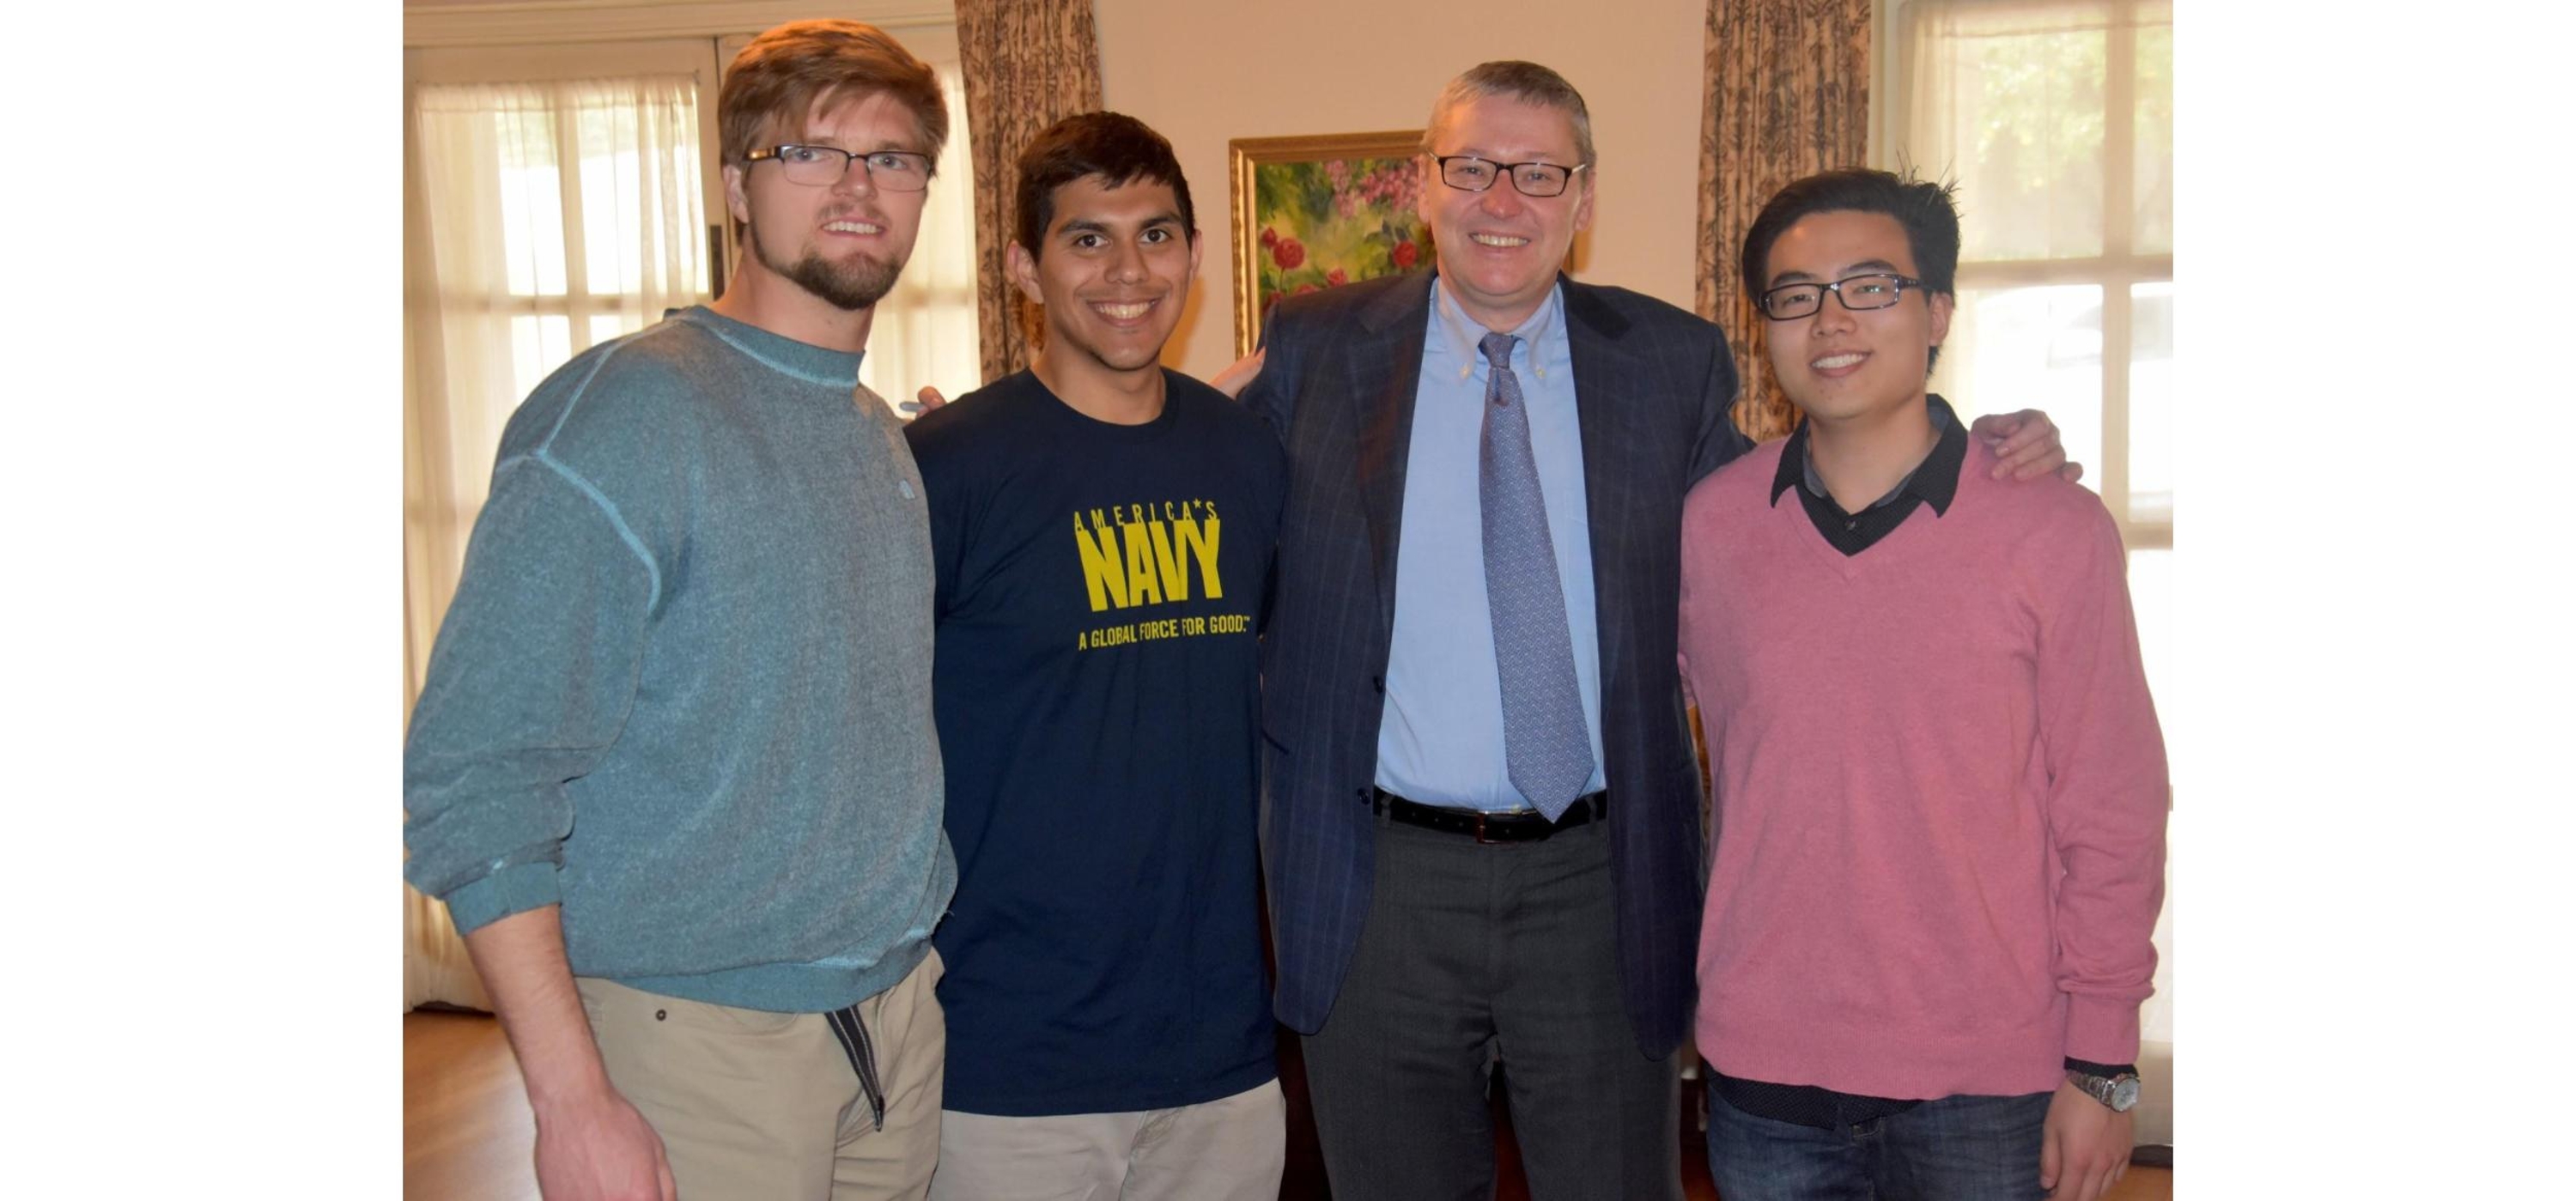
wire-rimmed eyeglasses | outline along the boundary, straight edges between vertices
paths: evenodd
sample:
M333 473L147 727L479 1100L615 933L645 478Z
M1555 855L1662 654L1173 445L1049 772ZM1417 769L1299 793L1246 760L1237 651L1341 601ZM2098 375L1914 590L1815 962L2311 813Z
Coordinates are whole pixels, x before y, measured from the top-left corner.
M872 185L887 191L913 192L926 189L934 162L931 156L914 152L887 150L853 152L827 146L786 144L749 151L745 161L776 160L789 182L807 186L828 186L838 183L854 163L862 164Z
M1483 192L1492 187L1497 178L1508 176L1514 188L1522 195L1537 198L1553 197L1562 194L1568 187L1575 173L1585 169L1583 165L1568 167L1544 162L1496 163L1470 154L1434 157L1442 183L1450 187L1471 192Z
M1866 273L1827 283L1794 283L1772 288L1761 293L1757 299L1757 307L1771 321L1788 321L1810 316L1821 308L1824 294L1832 291L1847 311L1864 311L1892 307L1898 303L1905 289L1922 287L1922 280L1893 273Z

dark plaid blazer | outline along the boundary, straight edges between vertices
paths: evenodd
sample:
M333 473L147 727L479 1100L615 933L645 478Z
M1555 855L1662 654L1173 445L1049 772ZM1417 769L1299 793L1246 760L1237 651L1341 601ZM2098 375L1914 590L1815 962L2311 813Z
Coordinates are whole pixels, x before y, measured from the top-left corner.
M1264 857L1278 970L1276 1013L1287 1026L1311 1034L1324 1023L1350 963L1370 900L1374 845L1370 804L1393 617L1402 497L1432 276L1426 270L1337 288L1280 302L1265 331L1266 363L1242 399L1274 424L1290 450L1291 484L1278 552L1278 582L1263 649ZM1561 281L1577 396L1597 600L1602 718L1624 995L1643 1052L1658 1057L1678 1046L1690 1027L1704 871L1697 765L1687 731L1676 663L1680 515L1688 487L1752 445L1726 417L1739 381L1722 333L1708 321L1635 292Z

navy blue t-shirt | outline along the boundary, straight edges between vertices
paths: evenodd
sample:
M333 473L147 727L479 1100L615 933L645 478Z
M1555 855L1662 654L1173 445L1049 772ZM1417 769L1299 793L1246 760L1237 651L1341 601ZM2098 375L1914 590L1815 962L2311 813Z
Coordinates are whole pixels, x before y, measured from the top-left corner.
M952 909L933 935L947 970L938 990L949 1028L944 1107L968 1113L1029 1116L1164 1109L1228 1097L1274 1078L1274 1037L1260 941L1256 884L1258 636L1287 482L1285 452L1267 424L1204 384L1167 370L1164 413L1138 427L1098 422L1070 408L1024 371L914 421L907 432L928 492L937 585L934 702L947 784L946 824L961 873Z

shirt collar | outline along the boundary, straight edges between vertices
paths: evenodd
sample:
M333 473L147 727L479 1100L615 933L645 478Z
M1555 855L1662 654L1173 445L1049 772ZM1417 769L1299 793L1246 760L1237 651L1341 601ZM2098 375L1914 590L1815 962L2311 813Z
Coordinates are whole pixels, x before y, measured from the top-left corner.
M1518 326L1508 331L1489 331L1467 316L1446 289L1443 281L1435 274L1432 285L1432 324L1437 339L1432 343L1457 361L1456 378L1461 381L1482 376L1488 366L1480 345L1487 332L1505 332L1519 338L1527 347L1527 359L1536 378L1546 379L1549 355L1540 353L1542 343L1561 343L1566 335L1561 299L1562 283L1552 286L1538 308Z
M1869 508L1891 504L1909 493L1928 504L1941 517L1955 497L1959 472L1965 460L1966 430L1947 401L1937 394L1926 395L1928 414L1938 434L1936 444L1926 458ZM1788 488L1801 484L1813 495L1830 499L1830 494L1813 467L1808 444L1809 424L1802 420L1784 447L1769 491L1773 507Z

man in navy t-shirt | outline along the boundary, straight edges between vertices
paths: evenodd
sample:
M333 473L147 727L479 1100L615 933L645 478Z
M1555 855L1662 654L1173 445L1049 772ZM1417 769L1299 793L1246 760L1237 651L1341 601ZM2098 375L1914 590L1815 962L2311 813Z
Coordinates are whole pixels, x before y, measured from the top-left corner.
M954 906L934 937L948 970L939 989L951 1036L935 1198L1070 1196L1275 1199L1284 1158L1284 1118L1259 930L1256 832L1257 642L1286 487L1285 452L1265 423L1208 386L1158 365L1191 285L1200 252L1187 186L1167 141L1129 116L1090 112L1050 127L1020 157L1011 277L1046 312L1046 347L1032 367L926 415L907 429L929 496L936 581L935 711L947 772L947 826L961 872Z

